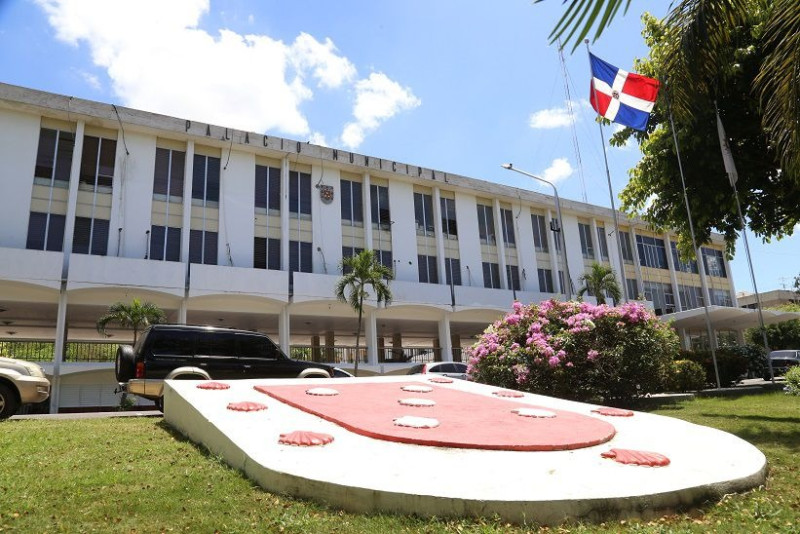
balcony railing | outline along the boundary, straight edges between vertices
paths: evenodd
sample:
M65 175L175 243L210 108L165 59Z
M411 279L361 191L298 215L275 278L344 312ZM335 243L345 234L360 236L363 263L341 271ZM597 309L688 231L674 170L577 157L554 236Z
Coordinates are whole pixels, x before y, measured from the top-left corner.
M28 361L49 362L54 361L55 343L51 341L23 340L5 340L0 342L0 355ZM64 362L114 362L118 343L100 342L66 342Z
M335 346L331 347L304 345L293 345L290 349L290 358L332 364L353 364L356 356L356 348L351 346ZM54 358L55 343L51 341L23 340L0 340L0 355L29 361L52 362ZM66 342L64 362L114 362L119 343L99 342L88 342ZM433 347L385 347L378 350L378 363L424 363L442 360L442 349ZM367 346L358 348L359 363L367 363ZM461 361L462 349L453 348L453 361Z

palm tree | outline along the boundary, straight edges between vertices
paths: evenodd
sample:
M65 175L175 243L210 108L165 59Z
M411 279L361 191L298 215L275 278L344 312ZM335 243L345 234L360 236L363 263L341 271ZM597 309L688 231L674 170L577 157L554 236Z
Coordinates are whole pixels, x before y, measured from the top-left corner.
M356 337L356 351L354 375L358 377L358 370L361 326L364 300L370 297L367 287L371 286L375 294L378 303L391 301L392 295L387 282L393 278L392 272L389 268L378 262L372 250L365 250L352 257L343 258L340 265L343 275L335 287L335 295L342 302L347 302L358 314L358 323Z
M165 322L166 317L165 313L157 306L149 302L142 302L135 297L129 305L123 302L117 302L109 306L107 313L98 319L96 324L97 330L100 334L105 334L106 326L110 323L115 323L124 328L133 328L133 343L135 344L140 330L152 324Z
M691 101L697 101L698 94L716 96L717 88L727 69L734 68L738 62L734 53L743 23L749 19L761 28L759 47L763 49L764 59L751 89L759 99L764 109L761 119L762 128L774 144L783 170L791 179L800 180L800 101L797 90L800 80L800 2L796 0L681 0L669 4L671 9L666 18L667 28L676 43L676 53L669 55L666 72L659 73L660 78L669 80L673 102L677 112L691 113ZM610 24L623 5L626 13L631 0L569 0L566 10L550 35L551 43L563 38L574 51L595 26L595 41Z
M598 304L606 304L605 295L607 292L615 302L621 301L621 291L612 268L608 266L598 263L591 264L591 271L581 276L580 280L583 285L578 292L578 296L581 297L587 292L595 297Z

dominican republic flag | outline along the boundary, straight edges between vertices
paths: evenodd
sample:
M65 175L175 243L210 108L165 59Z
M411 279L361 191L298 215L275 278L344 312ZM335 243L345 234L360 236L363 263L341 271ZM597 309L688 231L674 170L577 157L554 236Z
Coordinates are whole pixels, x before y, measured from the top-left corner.
M602 60L590 53L590 60L592 75L592 85L590 93L590 101L593 108L602 116L613 122L639 130L645 130L659 90L660 81L620 69Z

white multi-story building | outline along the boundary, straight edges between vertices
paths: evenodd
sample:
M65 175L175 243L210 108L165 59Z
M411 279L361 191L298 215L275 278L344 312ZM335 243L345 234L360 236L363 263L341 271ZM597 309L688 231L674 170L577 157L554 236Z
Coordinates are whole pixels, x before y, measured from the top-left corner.
M373 372L398 372L420 358L458 360L473 336L509 309L513 299L531 303L572 294L593 261L625 268L621 282L632 297L648 300L659 314L697 307L704 302L735 306L730 271L719 235L703 251L704 270L678 261L674 236L651 232L642 221L624 219L617 234L610 209L568 200L561 201L565 252L551 227L556 215L554 197L419 166L256 133L0 84L0 346L22 357L41 360L54 377L53 410L116 404L109 342L130 342L131 331L110 329L111 340L99 335L94 324L111 303L137 298L161 306L171 322L229 326L269 332L286 352L347 365L355 351L356 314L333 296L341 258L368 248L393 272L391 305L366 304L362 341L365 363L360 368Z

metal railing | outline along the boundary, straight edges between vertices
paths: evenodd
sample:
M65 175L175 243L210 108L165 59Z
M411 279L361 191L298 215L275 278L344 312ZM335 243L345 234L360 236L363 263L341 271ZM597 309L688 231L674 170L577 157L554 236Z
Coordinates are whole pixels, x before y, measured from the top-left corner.
M54 361L55 343L51 341L25 340L2 340L0 344L0 355L28 361L49 362ZM100 342L66 342L63 362L114 362L118 343Z
M332 364L351 364L355 362L356 351L355 347L340 346L326 347L322 346L300 345L294 345L290 347L290 357L294 359L318 362ZM359 363L367 363L367 347L359 347Z

